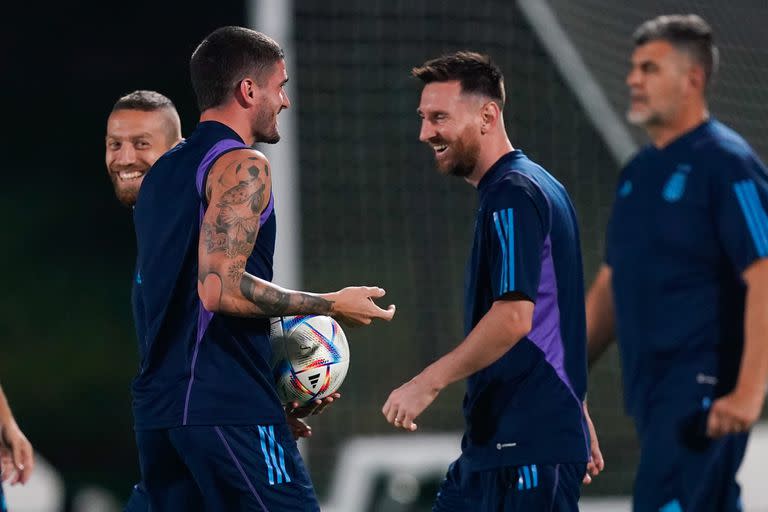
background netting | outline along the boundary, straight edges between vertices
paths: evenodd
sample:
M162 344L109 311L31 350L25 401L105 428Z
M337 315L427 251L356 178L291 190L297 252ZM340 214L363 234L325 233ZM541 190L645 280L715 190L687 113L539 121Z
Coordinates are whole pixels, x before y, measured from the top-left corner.
M310 464L317 486L323 490L339 444L353 434L391 433L379 412L390 391L462 340L464 267L470 247L477 193L461 180L438 176L430 150L418 143L419 120L416 113L421 85L408 74L413 66L449 50L468 49L489 53L505 72L507 96L505 118L514 145L547 168L567 187L577 208L581 225L587 277L593 275L602 255L602 234L611 202L617 167L514 3L504 1L386 2L355 1L297 2L295 8L295 66L300 154L303 280L309 290L330 290L346 284L378 284L388 289L386 300L398 304L397 322L348 332L353 358L340 402L314 423L323 440L310 443ZM616 354L610 354L602 368L591 378L600 385L592 387L606 450L612 457L612 471L591 492L627 492L635 459L634 440L621 410ZM462 383L448 388L420 420L420 430L461 430Z
M720 49L720 70L714 81L710 101L711 112L717 118L735 129L747 139L764 160L768 155L768 34L764 23L768 17L768 2L758 0L716 1L649 0L640 3L627 0L550 0L549 3L587 65L603 88L611 103L618 112L623 112L626 104L626 88L624 81L633 44L630 36L644 20L663 14L697 13L713 27L716 43ZM645 143L645 138L640 131L634 130L638 143Z

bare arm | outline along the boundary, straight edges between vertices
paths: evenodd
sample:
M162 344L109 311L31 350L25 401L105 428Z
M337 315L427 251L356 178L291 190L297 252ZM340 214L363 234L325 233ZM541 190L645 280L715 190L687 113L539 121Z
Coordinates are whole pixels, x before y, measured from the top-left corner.
M29 479L34 468L34 457L33 448L17 424L4 393L0 386L0 464L3 470L2 475L2 480L7 480L12 484L20 483L25 484Z
M260 214L266 207L270 198L271 186L269 164L264 156L253 150L232 151L220 159L209 173L206 191L209 206L204 216L200 235L199 254L199 292L206 310L241 316L273 316L299 313L326 314L331 311L332 302L317 295L286 290L245 272L245 263L252 251L260 228Z
M611 281L612 273L611 268L606 265L602 265L594 281L587 294L586 301L586 314L588 353L588 359L590 367L601 356L615 338L615 316Z
M298 314L312 314L331 315L353 325L370 323L372 318L391 319L394 314L394 305L384 311L369 299L384 296L384 290L376 287L350 287L334 293L318 294L285 289L245 272L246 260L252 251L260 228L260 216L270 200L271 182L269 162L260 152L249 149L231 151L219 159L209 173L206 190L209 205L203 218L198 251L199 262L198 291L204 307L209 311L248 317L265 317Z
M707 427L708 435L713 437L742 432L750 429L759 417L763 407L768 379L768 258L763 258L749 266L742 275L747 285L745 312L744 346L739 373L735 389L730 393L714 401L710 410Z
M534 304L526 300L497 300L460 345L428 367L411 380L392 392L381 410L389 423L407 430L416 430L416 424L412 421L429 406L443 388L454 382L465 378L490 365L496 361L516 344L530 331L533 316Z
M747 292L745 308L745 332L744 347L737 384L737 388L753 392L757 395L764 397L768 380L768 258L763 258L746 269L743 275L744 280L747 284Z
M513 347L523 337L531 331L534 303L527 300L497 300L460 345L421 372L425 379L433 384L438 391L452 383L461 380L494 363Z

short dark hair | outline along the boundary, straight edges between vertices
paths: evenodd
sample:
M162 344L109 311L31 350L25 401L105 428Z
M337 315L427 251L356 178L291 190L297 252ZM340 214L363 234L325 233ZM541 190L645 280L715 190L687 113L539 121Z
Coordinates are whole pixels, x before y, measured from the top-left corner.
M176 110L175 106L169 98L158 92L150 90L136 90L119 98L112 108L112 112L120 110L136 110L149 112L165 109L169 109Z
M242 27L226 26L218 29L207 36L198 46L191 56L190 67L192 85L197 99L198 107L202 111L221 105L245 77L251 74L260 84L265 70L284 58L284 52L274 40L262 33Z
M434 82L460 81L462 92L478 94L488 97L497 103L502 110L505 102L505 92L503 75L498 66L492 62L488 55L467 51L460 51L455 53L446 55L426 61L422 66L412 68L412 75L426 84Z
M687 53L704 69L706 88L717 71L719 60L719 51L713 40L713 31L709 24L702 18L695 14L674 14L672 15L663 15L646 21L637 28L633 35L635 46L641 46L652 41L661 40L668 42L678 50Z

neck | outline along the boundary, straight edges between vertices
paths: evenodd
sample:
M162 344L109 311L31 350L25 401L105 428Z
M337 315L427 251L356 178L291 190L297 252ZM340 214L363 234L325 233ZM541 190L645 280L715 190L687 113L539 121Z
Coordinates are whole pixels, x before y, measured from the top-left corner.
M250 127L249 121L241 115L237 109L229 107L225 105L208 109L203 111L200 117L200 122L209 121L216 121L226 125L238 134L247 146L253 146L255 142L255 138Z
M661 149L665 147L681 136L697 127L709 118L709 114L706 105L702 104L690 109L675 117L675 119L667 123L646 127L646 130L653 144L656 148Z
M476 188L489 169L504 155L514 150L514 148L505 132L502 132L489 141L481 141L482 148L475 168L471 174L465 177L466 181Z

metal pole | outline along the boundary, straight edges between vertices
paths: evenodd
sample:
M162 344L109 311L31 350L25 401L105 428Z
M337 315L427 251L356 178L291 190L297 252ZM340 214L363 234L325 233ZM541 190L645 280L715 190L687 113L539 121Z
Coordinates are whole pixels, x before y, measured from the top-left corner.
M297 99L296 93L294 68L292 0L248 0L247 5L247 17L249 26L266 34L276 40L284 50L289 79L286 89L293 106L279 115L279 129L282 139L275 145L262 145L259 149L267 155L273 169L272 182L278 226L278 234L276 243L273 281L281 286L294 289L302 289L300 262L300 240L299 179L297 168L298 142L295 128Z

